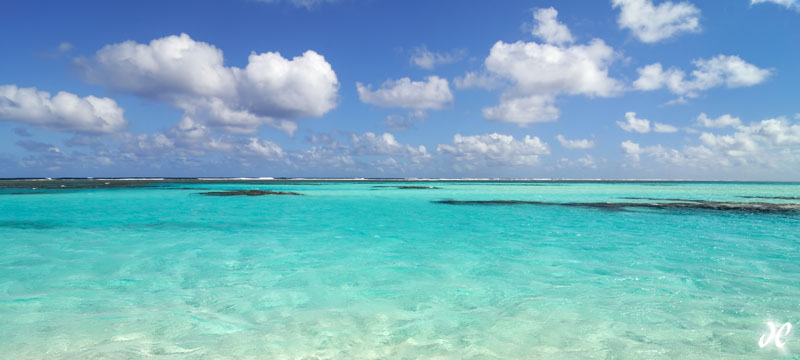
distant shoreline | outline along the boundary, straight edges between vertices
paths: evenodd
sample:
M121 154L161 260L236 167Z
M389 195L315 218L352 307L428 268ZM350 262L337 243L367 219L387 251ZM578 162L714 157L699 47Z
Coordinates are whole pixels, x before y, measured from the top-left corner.
M754 180L704 180L682 179L610 179L534 178L527 179L523 178L364 178L290 177L68 177L46 178L30 178L21 177L17 178L0 178L0 181L158 181L173 182L177 181L184 182L229 181L256 182L288 182L320 181L335 182L467 182L484 183L488 182L503 183L528 182L563 182L586 183L726 183L779 184L800 184L800 181L776 181Z

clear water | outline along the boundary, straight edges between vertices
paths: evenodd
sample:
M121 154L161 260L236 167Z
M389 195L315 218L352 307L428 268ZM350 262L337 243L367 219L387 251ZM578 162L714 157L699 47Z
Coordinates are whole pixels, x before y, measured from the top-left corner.
M742 359L800 356L800 338L794 331L784 338L787 347L757 346L768 320L800 326L800 213L766 213L693 209L619 209L534 205L447 205L434 200L517 200L559 202L633 202L625 197L800 203L800 184L682 183L482 183L448 182L414 183L330 182L158 182L142 187L79 189L71 187L35 190L3 181L0 187L0 358L124 359L128 358L193 359L242 358L265 359L411 359L415 358L516 359L520 358L599 359ZM256 189L299 192L305 196L219 197L198 194L210 190ZM437 186L441 189L401 189L374 186ZM742 196L788 197L784 199L747 198Z

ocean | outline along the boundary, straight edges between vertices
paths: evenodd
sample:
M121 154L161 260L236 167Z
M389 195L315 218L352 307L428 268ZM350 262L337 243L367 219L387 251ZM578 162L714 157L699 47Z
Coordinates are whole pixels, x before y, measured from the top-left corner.
M800 183L549 181L208 180L57 180L0 180L0 359L417 359L766 359L800 357L800 336L783 324L800 325Z

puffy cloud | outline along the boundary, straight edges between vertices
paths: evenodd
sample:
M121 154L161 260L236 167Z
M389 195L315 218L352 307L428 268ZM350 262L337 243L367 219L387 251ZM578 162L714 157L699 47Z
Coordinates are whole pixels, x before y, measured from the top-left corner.
M0 90L0 120L12 121L52 130L91 133L110 133L122 130L129 124L124 115L124 111L113 99L88 96L81 98L74 94L62 91L53 96L49 92L39 91L35 88L19 88L15 85L1 85Z
M751 0L751 4L755 5L756 4L768 3L772 3L783 6L787 8L791 8L800 9L800 5L797 0Z
M411 63L421 68L428 70L432 70L435 66L443 64L448 64L460 61L464 56L464 51L458 51L450 53L441 53L431 52L425 45L415 48L410 60Z
M646 133L650 132L650 121L646 119L638 119L635 112L626 112L625 116L626 122L617 121L618 126L627 132L631 132Z
M724 85L729 88L753 86L766 80L772 72L767 69L762 69L752 64L746 62L737 56L718 55L709 59L699 59L692 61L696 68L691 74L691 78L687 78L686 74L681 70L674 68L664 70L660 63L651 64L638 69L639 77L633 84L635 88L646 91L659 89L665 87L675 94L692 98L699 96L699 92L715 87Z
M275 143L270 141L262 140L252 137L254 138L249 138L249 142L244 146L244 152L258 156L264 158L273 160L282 158L286 155L283 150L279 145Z
M655 122L653 124L653 131L659 133L673 133L678 131L678 128L674 126L666 124Z
M708 128L722 128L730 126L733 127L741 126L741 122L739 118L733 117L729 114L725 114L715 119L709 118L705 113L701 113L697 118L697 123L701 126Z
M365 86L360 82L356 84L359 97L362 102L384 107L404 108L420 110L437 109L442 109L449 103L453 101L453 96L450 90L448 80L435 76L428 76L425 81L412 81L408 78L402 78L395 81L387 80L378 90L372 91L369 85Z
M228 131L247 133L253 132L261 125L267 125L292 134L297 126L290 120L305 117L318 117L336 107L339 84L336 75L324 57L310 50L289 60L274 52L250 54L246 68L226 67L222 51L208 43L195 41L185 34L151 40L150 44L141 44L131 41L104 46L92 58L79 58L75 61L87 80L117 91L166 102L184 111L185 115Z
M640 159L639 155L642 153L642 149L640 145L629 140L625 140L620 144L624 154L628 157L632 159L637 163Z
M503 94L499 105L484 109L484 116L489 119L514 123L521 125L557 120L560 113L554 105L556 95L561 94L581 94L589 96L613 96L623 89L618 81L608 76L608 66L616 57L614 51L601 40L595 39L587 45L577 45L562 47L549 44L518 42L511 44L500 42L495 44L485 62L488 72L511 81L515 86Z
M625 116L626 120L625 122L619 121L616 122L622 129L628 132L649 133L651 130L651 122L647 119L642 119L636 118L636 112L626 112ZM676 132L679 130L674 126L657 122L653 122L652 131L662 133L669 133Z
M307 150L289 154L289 158L297 169L319 169L329 174L331 168L339 169L354 173L363 173L365 168L379 171L383 173L391 172L399 176L407 175L407 171L420 169L432 158L424 146L414 146L401 143L390 133L377 134L370 132L360 134L352 134L344 141L339 141L333 136L326 134L316 135L311 138L312 142L321 145L314 146Z
M456 77L454 80L455 87L460 89L473 88L481 88L487 90L492 90L500 86L502 83L501 79L496 76L485 74L480 74L476 72L468 72L462 77Z
M595 147L595 142L591 140L585 139L569 140L559 133L556 137L559 142L564 148L571 149L587 149Z
M484 116L491 120L515 123L522 126L532 123L558 120L560 113L554 104L560 94L608 97L616 95L622 91L623 87L619 81L610 77L608 67L620 56L600 39L594 39L584 45L572 45L566 36L568 29L556 20L557 12L553 9L542 9L535 13L536 24L533 30L545 39L544 43L518 41L514 43L506 43L502 41L495 43L485 61L485 66L489 76L505 80L513 85L500 96L500 104L483 110ZM468 74L461 82L470 83L471 78L478 79L477 75Z
M698 32L702 29L699 24L700 10L688 2L674 3L670 1L666 1L656 6L652 0L612 0L613 8L620 8L620 14L618 18L619 27L629 29L641 41L647 43L654 43L683 33Z
M500 41L493 46L485 62L486 67L490 72L509 79L517 85L516 92L529 93L557 94L561 93L603 97L615 95L622 90L622 85L616 80L608 76L608 67L617 57L616 53L600 39L595 39L586 45L560 46L519 41L511 44Z
M472 169L477 167L490 166L531 166L539 163L541 155L545 155L551 153L548 144L543 142L537 137L527 136L523 139L517 140L511 135L494 133L470 136L455 135L452 144L441 144L437 146L437 152L452 156L456 163L456 169Z
M744 126L738 125L735 132L727 134L719 134L704 132L698 136L699 146L686 146L681 150L665 148L660 145L643 147L628 140L621 144L623 152L632 163L638 164L642 156L647 156L662 164L681 167L700 168L715 172L720 166L727 167L740 166L754 170L758 168L770 168L780 171L795 169L800 165L800 124L793 124L784 117L764 120Z
M387 115L386 119L382 122L389 130L396 131L400 131L409 129L414 127L414 124L423 120L426 118L426 114L423 110L410 111L407 115L393 114Z
M533 95L526 97L519 97L507 96L501 97L501 103L494 107L490 107L482 109L483 115L486 119L498 121L514 123L523 126L532 123L536 123L556 121L560 115L560 111L554 106L555 98L547 95Z
M585 154L584 156L574 160L574 161L567 158L561 158L557 163L557 167L561 168L570 167L576 167L592 169L598 169L598 164L594 157L589 154ZM604 161L606 160L602 159Z
M638 165L641 159L641 155L647 155L656 159L664 163L679 164L682 162L682 155L677 150L664 148L660 145L643 147L629 140L621 142L621 147L626 158L630 160L633 165Z
M586 155L576 160L579 166L595 169L597 168L597 164L593 157L591 155L587 154Z
M740 131L760 139L771 146L796 146L800 145L800 124L793 124L785 118L774 118L761 121L760 123L753 123L747 126L739 127Z
M569 29L562 23L558 22L557 18L558 12L552 7L544 9L539 9L534 12L534 19L536 20L536 24L532 31L532 35L539 37L547 43L554 44L559 44L572 43L574 39Z
M430 157L423 145L416 147L399 143L391 133L385 133L377 135L371 132L367 132L361 135L352 134L351 138L351 142L353 146L353 153L357 155L406 155L426 157Z

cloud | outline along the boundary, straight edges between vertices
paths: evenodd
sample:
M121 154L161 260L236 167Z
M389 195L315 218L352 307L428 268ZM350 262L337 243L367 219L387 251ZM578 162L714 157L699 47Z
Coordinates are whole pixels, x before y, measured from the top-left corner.
M227 135L215 136L207 128L188 119L184 119L172 129L164 133L144 134L123 133L115 137L117 145L109 147L104 145L94 147L113 162L134 168L138 166L150 167L166 162L181 162L183 167L189 166L202 168L218 162L217 166L232 166L239 165L245 169L263 165L267 169L280 169L296 176L300 173L333 175L333 169L341 174L373 171L380 167L382 171L401 176L407 171L422 169L433 158L423 145L414 146L399 142L392 133L332 134L315 134L308 139L314 146L300 150L285 149L273 141L250 136Z
M384 174L391 173L400 176L407 176L408 172L423 169L432 157L423 145L415 146L401 143L390 133L378 134L370 132L360 134L354 133L342 141L331 135L326 134L316 135L312 138L312 142L320 144L302 152L290 153L289 157L297 170L318 169L330 174L330 168L341 169L351 173L363 173L365 169L378 171Z
M729 114L726 114L714 119L709 118L705 113L701 113L697 118L697 122L700 126L708 128L722 128L730 126L731 127L736 127L741 125L741 122L739 118L733 117Z
M591 140L585 139L570 140L566 139L563 135L559 134L556 137L562 147L569 149L589 149L595 147L595 142Z
M659 133L673 133L678 131L678 128L674 126L666 124L655 122L653 124L653 131Z
M784 118L773 118L771 119L763 120L759 123L753 123L749 125L737 128L742 132L757 138L771 146L800 146L800 124L793 124L788 120Z
M273 142L259 139L252 136L247 144L243 148L245 153L271 160L275 160L283 158L285 154L282 148L277 144Z
M73 48L73 44L72 44L68 42L61 42L58 47L59 52L63 53L67 53Z
M129 41L105 46L90 58L79 58L74 62L88 81L102 85L112 90L165 102L184 111L184 115L226 131L238 133L252 133L264 124L291 134L296 128L296 124L290 120L307 117L319 117L336 107L339 84L335 73L322 55L310 50L289 60L277 52L251 53L246 68L224 66L223 52L210 44L196 41L184 34L151 40L148 45Z
M278 4L277 3L285 2L297 7L302 7L310 10L324 3L332 3L338 0L255 0L263 3Z
M646 133L650 132L650 121L646 119L638 119L635 112L626 112L625 116L626 122L617 121L618 126L627 132L631 132Z
M684 33L695 33L701 30L699 23L700 10L688 2L674 3L670 1L666 1L656 6L652 0L612 0L613 8L620 8L620 14L618 18L619 27L629 29L641 41L647 43L654 43Z
M412 81L408 78L402 78L395 81L391 80L384 82L380 89L373 91L369 85L365 86L359 82L356 84L359 97L362 102L388 108L403 108L419 110L442 109L449 103L453 101L453 96L450 90L448 80L435 76L428 76L425 81Z
M749 124L735 126L735 132L726 134L703 132L698 137L699 144L695 146L686 146L681 150L668 148L658 145L644 147L629 140L624 141L621 145L623 152L633 165L638 165L644 155L662 165L717 171L722 167L740 167L752 170L761 169L772 169L776 171L792 171L800 166L800 124L794 124L784 118L772 118Z
M616 80L608 76L608 67L617 57L616 53L600 39L595 39L586 45L576 45L564 47L548 44L528 43L520 41L511 44L500 41L493 46L485 63L490 72L513 81L516 85L515 92L548 94L553 95L561 93L574 95L579 94L604 97L616 95L622 90L622 85Z
M649 133L651 130L651 123L649 120L636 118L636 112L626 112L625 117L626 121L617 121L618 126L627 132ZM674 126L657 122L653 122L652 131L660 133L670 133L677 132L678 128Z
M389 130L396 131L409 130L407 129L413 128L415 123L422 121L426 118L426 114L423 110L410 111L407 115L391 114L387 115L386 119L382 122Z
M15 85L0 85L0 120L12 121L35 126L51 130L90 133L110 133L119 131L127 127L128 123L124 116L124 110L113 100L109 98L99 98L91 95L81 98L74 94L62 91L53 96L49 92L39 91L35 87L27 88L19 88Z
M692 61L696 68L691 74L691 78L687 78L686 74L681 70L674 68L664 70L660 63L655 63L638 69L639 77L633 84L634 88L645 91L656 90L665 87L675 94L692 98L699 96L699 92L723 85L729 88L746 87L758 84L766 80L772 72L767 69L762 69L752 64L746 62L737 56L718 55L709 59L699 59Z
M570 167L575 167L591 169L598 169L598 164L594 157L589 154L585 154L585 155L575 160L571 160L567 158L563 158L559 159L557 163L557 167L561 168ZM600 159L604 161L605 163L605 159Z
M753 5L765 3L771 3L783 6L789 9L793 8L797 10L798 9L800 9L800 5L797 0L751 0L751 4Z
M353 147L353 154L358 155L408 155L416 157L427 158L431 156L427 152L425 147L421 145L416 147L399 143L391 133L385 133L378 135L371 132L367 132L361 135L352 134L350 139Z
M543 142L537 137L526 136L520 140L515 140L513 136L494 133L470 136L455 135L452 144L441 144L437 146L437 152L451 156L454 160L456 169L473 169L478 167L513 166L531 166L540 163L540 155L545 155L551 153L548 144Z
M560 110L554 106L555 97L546 95L533 95L526 97L503 96L498 106L485 108L481 111L486 119L497 121L514 123L523 126L532 123L550 122L555 121L560 117Z
M569 29L562 23L558 22L557 18L558 12L552 7L544 9L539 9L534 12L534 17L536 24L532 30L532 34L542 39L546 43L560 45L574 42L574 39Z
M414 51L410 59L411 63L421 68L428 70L433 70L435 66L445 64L455 63L463 59L465 52L463 51L458 51L450 53L438 53L429 51L425 45L413 49Z
M481 88L487 90L492 90L502 85L502 80L496 76L485 74L480 74L476 72L468 72L462 77L456 77L454 80L455 87L459 89L476 88Z
M494 107L484 108L483 113L487 119L514 123L520 126L541 122L556 121L561 113L555 106L557 96L564 94L606 97L615 96L623 90L622 84L608 75L608 67L620 56L600 39L594 39L584 45L566 45L566 37L562 31L553 32L545 29L566 27L555 19L557 12L552 9L542 9L535 13L536 24L534 30L542 33L545 43L525 42L506 43L502 41L495 43L485 61L485 65L488 75L507 81L513 85L504 91L500 98L500 104ZM470 77L469 73L464 79L465 84Z
M640 146L640 144L628 140L621 142L621 147L625 156L634 166L638 166L641 160L641 156L644 155L657 159L663 163L680 164L682 161L682 155L676 149L666 149L660 145L644 147Z

